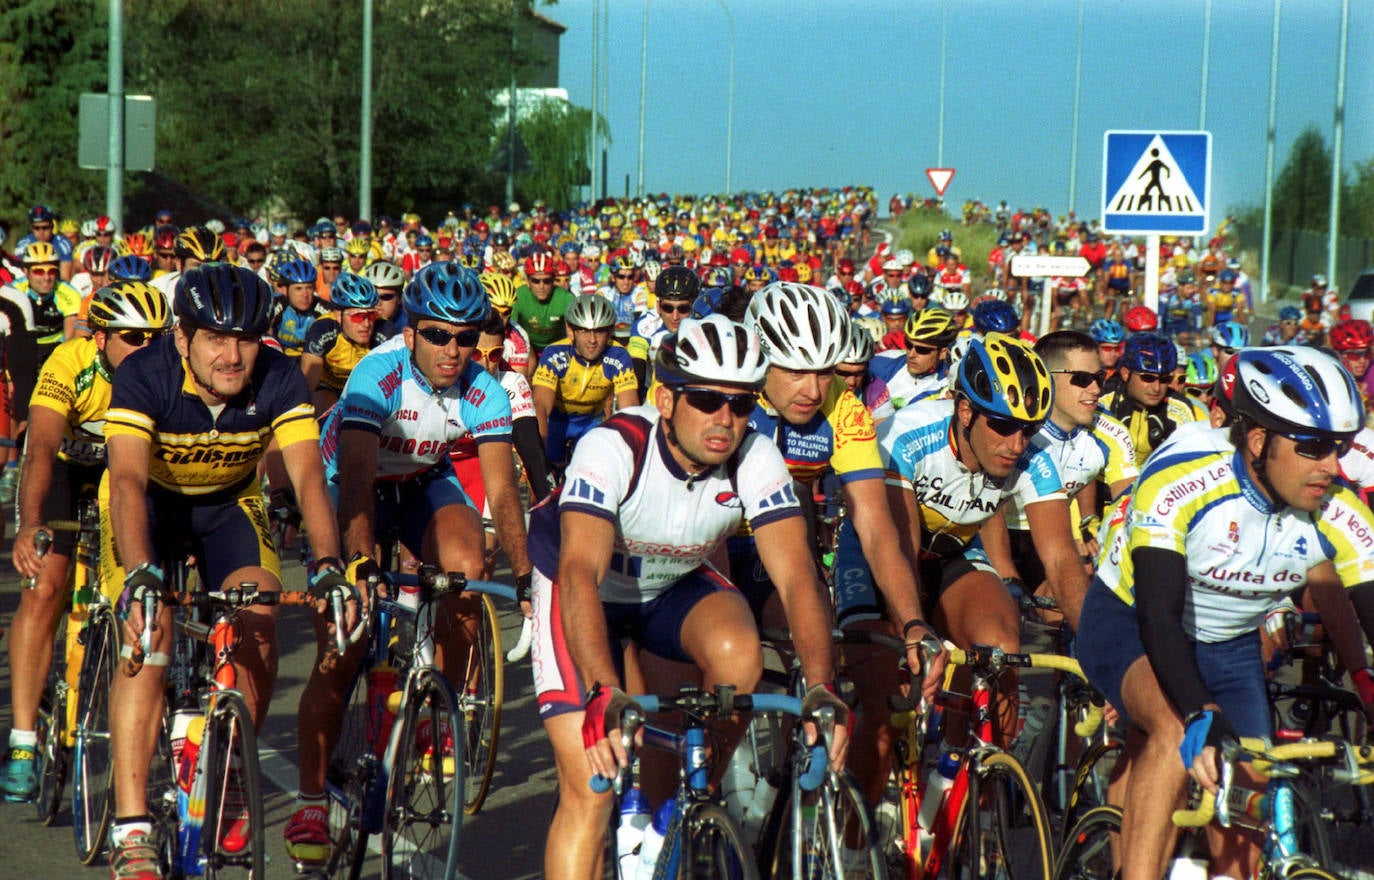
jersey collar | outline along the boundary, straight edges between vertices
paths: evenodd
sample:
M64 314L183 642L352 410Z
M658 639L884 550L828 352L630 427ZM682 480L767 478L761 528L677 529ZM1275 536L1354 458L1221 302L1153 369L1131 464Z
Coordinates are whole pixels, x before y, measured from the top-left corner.
M715 468L710 468L699 474L692 474L682 467L674 456L667 439L667 432L666 423L660 418L657 424L655 432L655 440L660 457L669 473L676 479L687 484L690 489L692 484L709 476L714 472Z
M1251 477L1241 452L1238 448L1232 455L1232 466L1238 485L1243 496L1255 509L1264 514L1272 514L1277 512L1278 508L1275 503L1269 500Z

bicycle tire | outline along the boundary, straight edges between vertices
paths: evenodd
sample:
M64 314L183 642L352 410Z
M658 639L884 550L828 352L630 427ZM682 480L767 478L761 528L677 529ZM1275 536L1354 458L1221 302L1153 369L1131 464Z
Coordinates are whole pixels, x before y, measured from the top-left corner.
M1011 755L1000 751L976 758L977 764L970 769L970 788L958 821L958 831L951 846L950 876L956 880L1005 875L1010 880L1050 880L1053 853L1047 816L1039 794L1023 766Z
M684 880L758 880L759 874L752 850L746 841L742 829L721 805L710 802L700 802L689 805L683 815L683 855L678 876Z
M1054 880L1111 880L1115 873L1114 852L1118 847L1123 813L1117 806L1096 806L1085 812L1066 837L1056 862Z
M54 652L47 681L40 699L36 727L38 760L37 785L34 803L37 818L44 827L51 827L61 809L68 769L69 756L65 745L67 712L65 679L59 658L59 650L65 651L65 639L60 639ZM65 632L65 624L59 624L59 632Z
M1286 874L1284 880L1341 880L1337 876L1321 868L1313 867L1302 867L1294 870Z
M1335 866L1334 856L1337 851L1354 852L1359 850L1358 842L1352 841L1349 848L1338 850L1332 845L1328 824L1319 807L1320 792L1315 783L1307 784L1295 779L1289 786L1294 798L1293 817L1299 850L1321 866Z
M339 737L333 750L327 770L326 795L329 801L329 817L331 852L325 871L326 876L356 880L361 874L370 835L363 818L368 794L378 775L378 761L368 738L366 673L361 671L354 681L342 715Z
M1123 744L1117 740L1096 741L1080 758L1075 773L1073 786L1061 816L1063 837L1060 842L1062 844L1081 818L1094 808L1109 805L1107 797L1107 785L1117 763L1123 757Z
M72 814L76 851L83 865L93 865L104 852L110 824L113 818L112 759L109 740L109 696L115 668L118 663L118 639L113 611L107 606L92 608L85 636L86 642L78 689L77 720L72 760L73 791L72 798Z
M479 619L475 640L470 647L466 680L471 681L475 672L477 683L475 693L471 685L460 701L465 720L464 812L474 816L481 808L489 791L497 758L504 693L504 657L499 616L491 596L481 595ZM473 671L474 662L480 667Z
M443 754L466 737L462 714L451 686L436 669L421 670L406 693L395 723L400 729L392 735L396 746L391 754L382 833L382 880L431 880L455 876L463 812L463 763ZM428 744L420 741L425 727L430 731ZM440 761L434 761L437 739Z
M216 693L208 716L202 748L203 764L207 775L205 815L201 836L201 849L205 859L205 876L211 880L226 878L248 878L260 880L265 876L266 851L264 812L259 785L260 778L256 738L251 716L241 695L233 690ZM244 846L228 848L223 844L244 812L247 816L247 837Z
M802 871L805 878L829 877L838 880L849 878L886 878L887 871L875 831L872 815L863 796L849 774L837 774L831 771L818 792L802 795L808 803L803 806L803 828L793 827L793 796L789 793L781 793L774 806L779 818L770 828L771 852L760 867L770 877L793 876L793 840L802 840ZM832 819L835 835L831 836Z

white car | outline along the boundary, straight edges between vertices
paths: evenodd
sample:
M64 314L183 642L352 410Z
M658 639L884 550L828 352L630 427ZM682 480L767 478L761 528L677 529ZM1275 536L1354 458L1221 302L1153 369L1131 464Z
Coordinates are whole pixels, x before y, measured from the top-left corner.
M1374 323L1374 266L1364 270L1356 280L1352 286L1346 300L1350 310L1350 317L1356 319L1362 319Z

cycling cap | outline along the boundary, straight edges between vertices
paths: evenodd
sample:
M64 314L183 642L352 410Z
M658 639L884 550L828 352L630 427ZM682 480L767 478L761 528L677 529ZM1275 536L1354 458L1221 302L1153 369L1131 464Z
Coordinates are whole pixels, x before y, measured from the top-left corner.
M1219 377L1215 358L1210 350L1204 349L1193 353L1188 358L1185 382L1188 386L1202 388L1213 386Z
M1236 412L1264 428L1289 436L1333 435L1343 437L1352 437L1364 425L1364 409L1359 389L1337 358L1319 349L1308 347L1247 348L1236 355L1237 374L1231 400Z
M1012 419L1029 424L1042 421L1048 416L1053 399L1053 383L1044 362L1026 342L1004 334L991 333L983 338L971 338L968 347L957 368L954 392L969 401L976 413L994 417Z
M96 291L90 302L87 318L87 324L91 330L121 330L128 329L161 330L171 327L172 319L165 295L145 282L135 281L117 281Z
M959 312L967 310L969 303L967 296L961 290L945 290L938 298L938 303L951 312Z
M703 318L688 318L683 321L677 333L666 336L659 348L654 364L655 377L666 386L680 386L696 383L735 385L756 389L762 386L768 365L758 336L752 328L732 321L719 313Z
M909 294L913 297L929 297L932 285L931 280L927 275L918 272L909 277L906 283Z
M841 356L840 363L866 363L874 357L876 346L873 335L856 321L850 321L849 338L845 349Z
M432 263L416 272L404 292L403 307L413 322L426 318L457 324L482 324L490 314L490 302L477 273L472 270L452 262Z
M1296 322L1301 320L1302 316L1301 310L1294 306L1285 306L1280 310L1279 315L1280 321L1287 321Z
M763 287L752 296L745 320L758 334L764 351L771 365L793 370L829 370L838 362L847 340L848 316L835 297L818 287L788 282L777 282Z
M55 248L50 242L38 241L33 241L26 248L23 257L23 265L30 266L53 263L59 263L59 257Z
M363 275L343 273L332 283L330 291L330 306L336 309L372 309L377 305L378 295L376 286Z
M210 262L189 270L178 280L174 301L174 311L179 320L185 325L245 336L262 336L269 327L273 293L269 284L249 269L219 262Z
M98 245L87 249L82 258L83 267L90 273L103 273L108 272L109 266L116 258L116 253L112 248Z

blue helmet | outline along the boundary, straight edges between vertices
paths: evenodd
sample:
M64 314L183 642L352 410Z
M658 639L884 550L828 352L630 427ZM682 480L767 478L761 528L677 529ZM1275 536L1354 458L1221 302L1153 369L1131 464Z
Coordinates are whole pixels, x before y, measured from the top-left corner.
M956 397L966 398L975 412L996 418L1010 419L1027 424L1042 422L1049 414L1053 398L1053 382L1045 364L1027 342L1003 334L991 333L984 338L970 337L968 349L958 363L953 389Z
M283 283L290 284L315 284L317 277L316 267L308 261L299 259L289 261L279 265L276 270L277 274Z
M1221 282L1235 282L1238 276L1236 271L1230 268L1225 268L1218 275L1218 280Z
M1280 321L1287 321L1296 322L1301 320L1302 316L1301 310L1294 306L1285 306L1280 310L1279 315Z
M1113 320L1105 319L1098 319L1090 326L1089 335L1100 344L1107 344L1112 345L1119 344L1125 339L1125 331L1121 324Z
M932 285L931 279L926 275L920 272L914 272L906 283L909 294L914 297L929 297L931 291Z
M973 325L976 330L983 333L993 332L1011 333L1017 330L1020 324L1020 318L1014 306L1007 302L993 299L982 302L973 308L972 317Z
M908 299L902 298L892 298L882 300L880 307L880 313L884 315L908 315L911 311L911 305Z
M489 299L477 273L455 262L443 262L429 265L416 272L403 293L403 307L413 322L426 318L457 324L482 324L490 314Z
M378 292L372 281L361 275L346 273L338 276L332 284L330 292L330 305L337 309L372 309L378 304Z
M1238 321L1229 320L1220 323L1213 328L1211 335L1211 342L1220 348L1227 348L1238 349L1250 345L1250 332L1248 326Z
M270 285L250 269L220 262L209 262L188 271L177 281L174 299L174 312L183 325L249 337L262 335L268 331L274 295Z
M1245 349L1236 356L1236 379L1232 393L1232 403L1238 414L1271 431L1292 437L1330 436L1349 439L1364 425L1365 414L1360 391L1352 377L1336 357L1324 350L1304 346Z
M1153 333L1136 333L1126 340L1125 348L1119 364L1135 372L1163 374L1172 372L1177 368L1178 362L1177 348L1171 340L1161 335Z
M148 262L140 257L131 254L118 257L111 262L108 268L108 272L111 281L149 281L152 276L152 268Z
M699 319L707 317L717 311L725 291L723 287L710 287L702 291L695 300L692 308L691 317Z
M434 245L434 239L430 235L422 233L415 238L415 248L432 248Z

